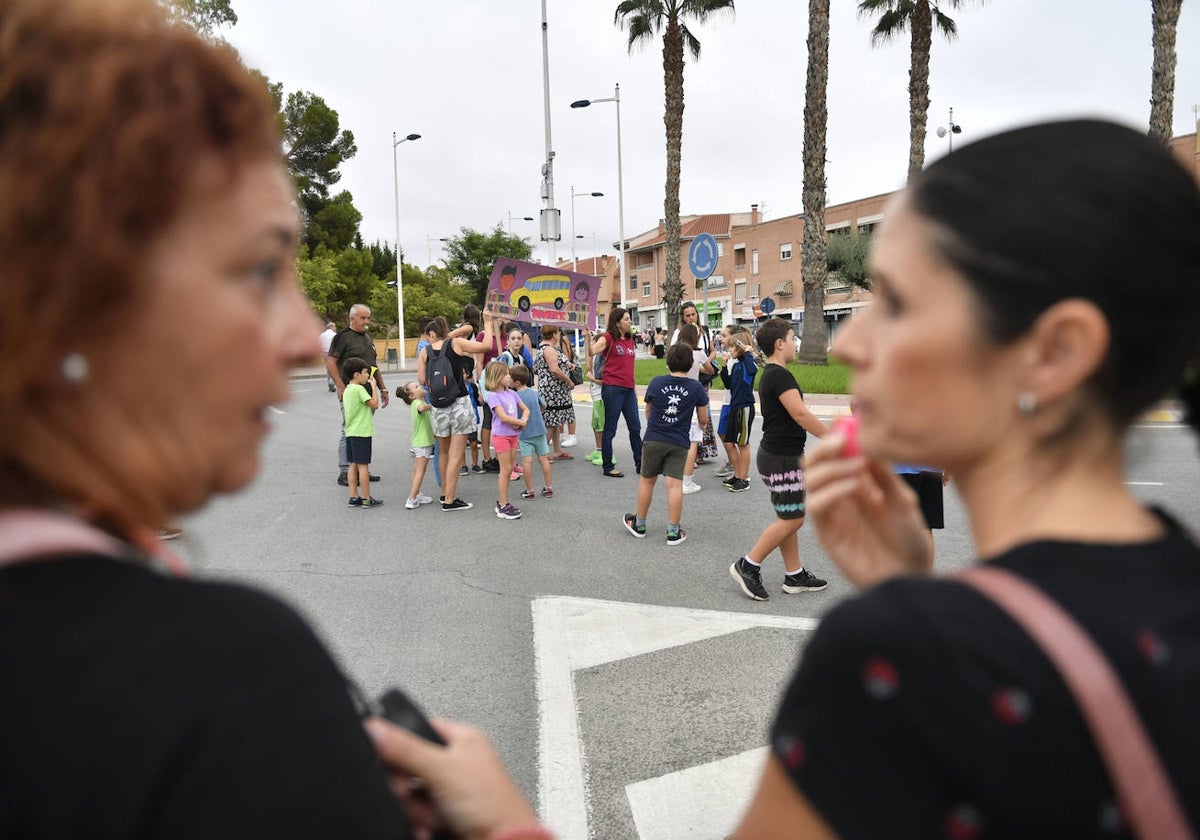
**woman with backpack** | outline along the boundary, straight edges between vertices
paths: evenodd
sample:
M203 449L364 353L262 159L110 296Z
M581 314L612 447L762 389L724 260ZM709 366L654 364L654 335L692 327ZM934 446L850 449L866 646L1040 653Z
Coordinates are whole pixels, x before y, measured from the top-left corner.
M468 510L474 505L457 497L456 490L468 436L475 428L474 413L465 376L467 359L473 354L485 352L491 343L493 316L487 311L484 315L482 340L450 336L448 324L444 317L438 316L431 321L425 336L429 341L418 357L418 382L428 388L432 424L439 451L444 454L442 469L442 511Z

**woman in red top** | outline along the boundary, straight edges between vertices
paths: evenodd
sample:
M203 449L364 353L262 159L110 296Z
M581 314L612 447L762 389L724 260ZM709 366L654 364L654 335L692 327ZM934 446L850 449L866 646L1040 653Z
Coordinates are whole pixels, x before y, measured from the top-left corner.
M604 354L604 366L602 384L602 397L605 413L605 420L602 438L602 459L603 475L611 477L622 477L623 473L614 468L612 446L619 416L623 413L628 430L636 471L640 473L641 463L641 427L636 397L634 377L635 342L631 335L632 320L628 310L615 306L608 316L606 332L593 343L589 332L585 332L589 358L597 354Z

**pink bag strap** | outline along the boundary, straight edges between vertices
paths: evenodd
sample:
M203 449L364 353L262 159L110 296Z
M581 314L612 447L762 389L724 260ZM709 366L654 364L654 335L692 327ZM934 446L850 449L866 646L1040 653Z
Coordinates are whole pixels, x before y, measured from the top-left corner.
M1018 623L1048 656L1072 694L1087 723L1121 803L1122 809L1136 837L1191 840L1194 836L1162 763L1135 709L1114 669L1080 625L1041 590L1014 574L992 566L975 566L959 573L956 577L986 596Z
M70 515L45 509L27 508L0 512L0 568L27 562L50 559L69 553L97 554L120 559L129 559L134 556L133 547ZM186 566L180 558L163 547L155 545L141 546L153 564L176 576L186 576ZM153 533L149 540L153 544Z

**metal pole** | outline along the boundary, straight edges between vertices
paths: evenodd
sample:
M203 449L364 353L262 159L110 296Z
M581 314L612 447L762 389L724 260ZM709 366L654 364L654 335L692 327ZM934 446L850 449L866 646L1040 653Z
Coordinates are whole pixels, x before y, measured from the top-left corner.
M574 186L572 183L571 188L571 240L572 272L577 271L577 262L575 242L575 193Z
M554 200L553 163L554 153L552 149L548 41L548 28L546 6L546 0L541 0L544 91L544 111L546 158L544 169L544 186L547 217L543 230L547 243L549 266L556 265L556 241L551 235L555 231L546 229L554 226Z
M402 282L402 252L399 239L400 231L398 176L397 155L396 148L402 141L397 139L396 132L393 132L393 165L395 209L396 261L396 279L398 314L397 316L400 370L404 370L406 366L406 349L404 325L403 295Z
M623 181L621 128L619 82L615 86L614 99L616 104L617 122L618 190L619 212L619 246L621 297L622 308L627 308L626 302L627 286L626 278L625 241L623 222Z
M953 108L949 107L949 126L948 130L949 152L953 152L953 137L954 131Z

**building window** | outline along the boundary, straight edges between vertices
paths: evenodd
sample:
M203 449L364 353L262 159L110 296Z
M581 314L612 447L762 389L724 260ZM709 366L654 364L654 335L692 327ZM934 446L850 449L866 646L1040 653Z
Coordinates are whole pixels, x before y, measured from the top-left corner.
M637 291L637 276L638 275L634 274L629 276L628 282L630 291Z
M736 282L734 286L734 300L737 305L742 305L745 300L746 283L744 282Z
M751 274L756 276L759 272L759 250L753 249L751 256Z
M642 287L642 297L650 297L650 286L649 282L645 282Z
M780 245L780 261L792 259L792 243L788 242Z
M740 247L735 247L734 254L735 270L741 271L745 269L746 263L746 255L745 246Z
M719 258L724 256L724 252L723 243L719 242L717 244L717 254Z
M754 283L749 285L749 294L752 299L757 300L759 297L760 291L758 283Z

